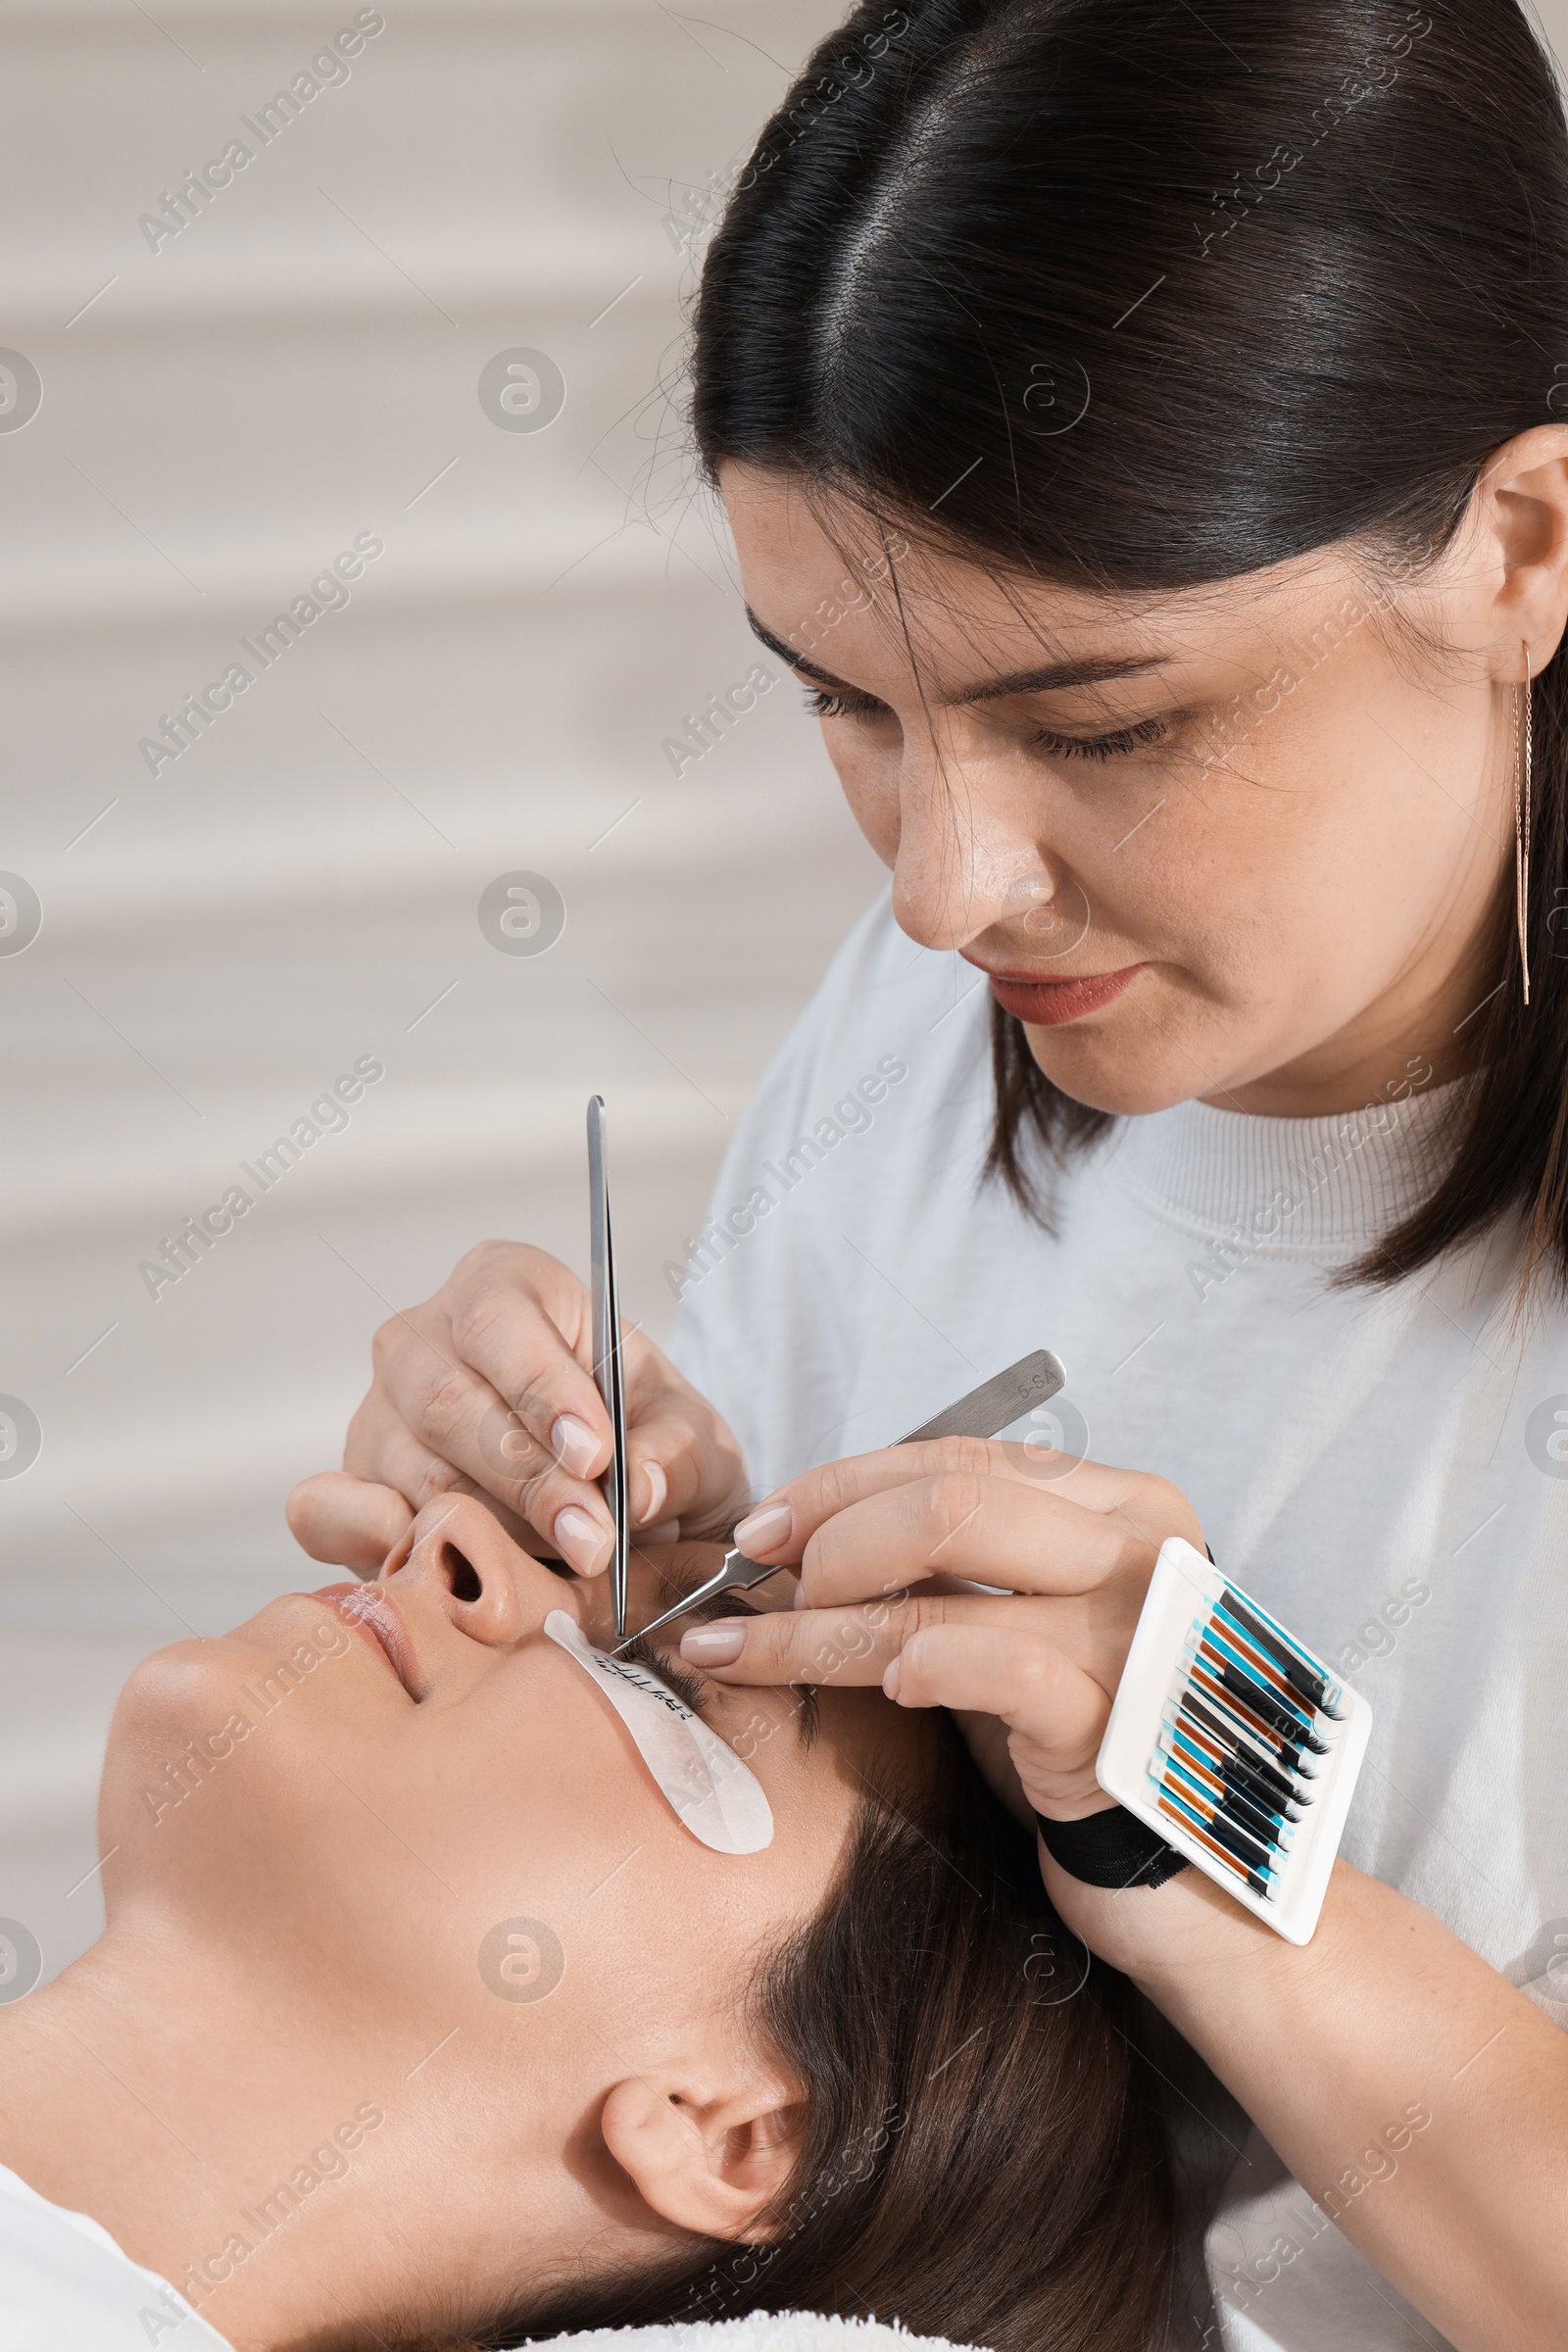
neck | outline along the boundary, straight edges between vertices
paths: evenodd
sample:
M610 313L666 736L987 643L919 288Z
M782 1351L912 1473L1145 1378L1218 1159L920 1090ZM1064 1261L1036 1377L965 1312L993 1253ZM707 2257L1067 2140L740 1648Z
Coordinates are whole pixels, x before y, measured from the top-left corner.
M243 1972L234 1951L200 1953L125 1933L105 1938L52 1984L0 2014L0 2160L49 2201L87 2214L108 2230L128 2257L165 2277L238 2352L319 2352L360 2340L341 2296L370 2274L369 2250L383 2235L373 2221L371 2184L380 2164L384 2060L372 2063L349 2027L306 2042L297 2016L266 2017L267 1994Z

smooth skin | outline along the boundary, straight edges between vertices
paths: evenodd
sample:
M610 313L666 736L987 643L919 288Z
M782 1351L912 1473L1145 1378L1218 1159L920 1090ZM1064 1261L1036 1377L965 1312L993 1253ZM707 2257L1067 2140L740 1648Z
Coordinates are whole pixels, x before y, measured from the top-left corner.
M1568 427L1522 434L1496 452L1445 557L1380 573L1367 551L1346 546L1205 589L1118 600L993 574L956 554L916 550L847 610L840 591L848 564L874 578L877 543L864 520L762 470L728 465L721 479L749 608L768 643L820 640L794 667L816 696L824 740L860 827L892 870L897 920L922 946L956 951L1011 994L1040 1067L1078 1101L1130 1115L1187 1101L1282 1117L1354 1110L1396 1090L1417 1062L1440 1083L1464 1068L1465 1017L1492 989L1513 857L1514 734L1520 683L1556 656L1568 612ZM1052 1893L1092 1946L1132 1973L1215 2068L1300 2180L1321 2197L1409 2102L1426 2100L1435 2119L1374 2196L1355 2196L1341 2226L1462 2352L1555 2345L1568 2300L1568 2041L1428 1913L1341 1865L1312 1944L1289 1947L1191 1872L1157 1890L1108 1896L1077 1886L1042 1857ZM1190 1507L1165 1482L1087 1463L1053 1482L1004 1448L953 1443L834 1464L768 1496L735 1531L752 1555L802 1566L806 1610L736 1629L737 1656L718 1662L712 1626L688 1633L715 1679L760 1685L882 1679L903 1707L950 1704L1041 1809L1067 1816L1096 1806L1091 1761L1161 1539L1198 1536ZM609 1461L609 1424L583 1384L582 1286L516 1245L490 1244L465 1260L416 1334L390 1324L344 1459L378 1494L332 1474L295 1491L290 1523L314 1555L353 1564L432 1487L471 1480L498 1494L475 1433L514 1405L540 1452L534 1486L501 1495L584 1575L603 1571L610 1524L591 1479ZM724 1423L666 1367L643 1373L659 1402L631 1431L634 1512L719 1531L739 1492L739 1452ZM1100 1008L1052 1021L1049 983L1126 974ZM924 1585L935 1564L1015 1594L998 1599ZM570 1458L555 1430L566 1412L595 1440Z
M599 1646L612 1647L607 1585L556 1573L514 1544L478 1501L444 1496L412 1522L375 1583L403 1633L412 1691L329 1599L285 1594L223 1639L180 1642L136 1668L114 1717L100 1806L107 1933L58 1980L0 2014L0 2160L54 2203L92 2214L131 2256L178 2285L239 2352L337 2352L462 2327L564 2275L666 2263L706 2237L765 2238L762 2211L793 2164L805 2094L746 2028L744 2006L760 1954L820 1908L869 1772L895 1775L915 1757L914 1731L872 1690L825 1692L810 1742L794 1693L720 1690L698 1675L704 1719L746 1746L775 1815L772 1844L751 1856L713 1853L680 1825L597 1685L541 1628L550 1609L566 1609ZM540 1920L565 1954L561 1982L538 2001L506 1998L495 1981L503 1960L525 1985L536 1959L527 1940L479 1959L494 1929ZM644 1618L713 1564L713 1552L688 1546L634 1562L633 1605ZM256 2209L304 2166L319 2178L265 2235ZM215 1743L237 1711L253 1727L205 1771L190 1769L188 1741ZM165 1767L185 1757L189 1792L172 1803ZM277 1669L303 1647L316 1660L288 1685Z

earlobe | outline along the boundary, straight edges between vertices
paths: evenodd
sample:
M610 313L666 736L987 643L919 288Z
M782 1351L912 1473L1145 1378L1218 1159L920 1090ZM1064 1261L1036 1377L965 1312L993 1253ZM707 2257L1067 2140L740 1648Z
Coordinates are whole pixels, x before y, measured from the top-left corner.
M656 2215L699 2235L740 2240L763 2240L770 2232L762 2218L784 2188L797 2158L803 2105L783 2085L760 2078L729 2096L702 2100L639 2077L614 2084L602 2109L601 2128L606 2147Z

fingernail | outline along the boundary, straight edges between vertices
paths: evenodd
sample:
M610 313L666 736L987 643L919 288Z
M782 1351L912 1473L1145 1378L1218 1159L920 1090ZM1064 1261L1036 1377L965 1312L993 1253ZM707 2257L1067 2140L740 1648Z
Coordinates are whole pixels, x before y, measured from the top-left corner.
M809 1605L804 1588L804 1581L798 1581L793 1594L791 1606L793 1611L801 1611L807 1609Z
M758 1549L775 1548L787 1540L792 1526L792 1510L788 1504L776 1503L753 1511L735 1527L735 1542L738 1547L755 1553Z
M745 1632L743 1626L721 1623L690 1629L682 1638L679 1650L682 1658L692 1663L707 1666L730 1665L739 1659L745 1643Z
M550 1438L552 1448L562 1466L574 1476L586 1476L598 1449L596 1438L588 1426L574 1415L564 1413L555 1420L551 1427Z
M639 1526L658 1520L667 1498L668 1481L662 1466L657 1461L649 1461L643 1467L649 1490L649 1497L640 1515Z
M882 1688L885 1695L891 1700L897 1701L899 1695L901 1681L901 1659L896 1655L888 1663L882 1679Z
M606 1533L590 1514L575 1505L567 1505L558 1513L553 1523L553 1537L562 1554L575 1571L581 1574L592 1572L609 1541Z

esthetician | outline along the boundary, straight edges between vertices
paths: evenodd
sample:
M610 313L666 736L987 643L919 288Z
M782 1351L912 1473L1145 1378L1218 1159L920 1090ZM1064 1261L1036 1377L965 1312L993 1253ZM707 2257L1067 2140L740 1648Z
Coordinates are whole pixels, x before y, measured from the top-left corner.
M818 51L741 173L704 271L693 356L698 449L723 498L756 632L803 680L851 806L894 882L845 945L738 1126L683 1293L672 1362L639 1333L628 1341L632 1506L644 1529L735 1530L749 1553L802 1569L802 1609L689 1632L685 1653L735 1684L859 1679L1005 1727L1024 1795L1056 1823L1102 1808L1092 1763L1157 1548L1174 1532L1201 1545L1371 1702L1374 1738L1317 1936L1293 1948L1195 1871L1111 1894L1041 1856L1052 1897L1088 1944L1135 1976L1253 2120L1207 2239L1209 2280L1229 2347L1546 2349L1568 2327L1568 140L1550 69L1516 0L1207 0L1201 13L1161 0L877 0ZM435 1298L385 1325L340 1474L299 1490L292 1522L313 1552L369 1573L432 1493L485 1490L584 1576L606 1565L608 1426L590 1376L584 1286L522 1243L473 1250ZM1033 1443L876 1449L992 1371L1045 1344L1069 1371ZM939 1573L1007 1588L1008 1598L918 1587Z

